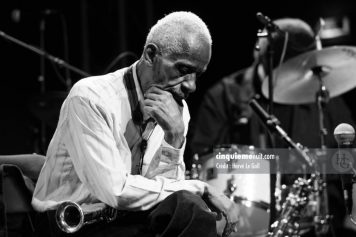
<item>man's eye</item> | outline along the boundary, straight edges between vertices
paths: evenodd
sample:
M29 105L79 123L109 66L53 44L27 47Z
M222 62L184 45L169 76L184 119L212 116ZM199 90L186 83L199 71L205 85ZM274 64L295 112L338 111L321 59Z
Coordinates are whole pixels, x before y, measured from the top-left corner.
M190 68L183 66L182 67L178 67L178 70L181 75L186 75L192 73L192 70Z

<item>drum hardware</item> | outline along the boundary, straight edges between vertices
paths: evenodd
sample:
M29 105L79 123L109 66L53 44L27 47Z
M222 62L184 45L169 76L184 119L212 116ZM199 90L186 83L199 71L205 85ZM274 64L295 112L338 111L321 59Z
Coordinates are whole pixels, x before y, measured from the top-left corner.
M319 83L319 89L316 94L316 101L318 109L319 126L320 132L321 149L326 149L325 141L327 133L327 130L324 125L324 114L325 108L330 99L330 93L327 86L324 84L324 80L323 78L328 74L329 68L322 65L316 64L315 66L311 67L311 71L312 73ZM322 49L322 44L320 38L320 33L325 23L322 18L320 18L317 31L315 35L315 39L317 47L316 46L317 51L321 51ZM325 178L327 177L322 177Z
M201 164L199 162L199 158L198 154L195 154L193 157L192 171L191 176L192 179L199 179L199 175L201 171Z
M282 206L282 210L279 217L270 227L269 237L280 237L284 236L295 237L300 237L300 234L303 229L307 229L314 226L316 235L326 234L329 230L329 224L332 216L328 214L328 208L324 206L328 204L326 194L326 185L321 176L322 175L316 168L309 179L303 178L298 178L292 186L285 201ZM300 222L304 211L308 205L313 205L313 219L311 220L312 224L303 227Z
M299 231L300 226L298 222L301 216L301 211L305 208L309 201L309 197L310 193L320 191L314 189L314 184L315 180L318 180L318 175L312 174L310 179L299 178L294 182L286 200L283 204L282 211L280 216L271 226L271 230L268 234L269 237L282 237L286 236L293 237L299 237Z
M279 164L280 164L279 158L277 156L276 161L276 183L275 181L276 186L274 191L275 207L276 211L279 212L282 210L282 191L283 189L281 180L282 176L280 170Z
M199 156L198 154L194 154L193 156L191 168L190 170L186 170L185 175L186 179L189 180L198 180L200 178L201 170L201 166Z
M329 232L330 222L333 217L333 216L329 214L327 187L326 178L326 173L325 162L326 161L322 160L321 172L316 172L319 174L315 180L314 181L314 188L317 192L315 193L314 198L316 206L315 215L313 222L314 222L315 232L316 236L326 235L325 234ZM325 159L326 155L325 152L325 148L321 148L322 154L321 153L318 158Z
M61 203L57 209L55 216L57 225L63 232L70 233L74 233L81 229L85 225L93 224L102 221L110 222L115 220L117 218L118 212L116 209L106 206L98 210L89 212L90 211L84 211L82 207L76 203L71 201L66 201Z
M234 200L234 196L232 194L236 191L237 187L237 185L235 181L235 177L233 174L230 179L227 180L226 191L225 189L224 194L232 200Z
M316 218L314 218L315 229L316 235L324 234L328 231L329 223L331 217L328 213L328 204L326 184L323 180L325 180L325 166L323 166L321 172L314 157L311 156L308 149L299 143L295 143L280 126L278 119L273 115L269 115L258 103L254 98L250 103L250 105L270 131L276 132L284 139L291 148L294 148L297 153L303 160L305 165L307 165L313 176L308 180L299 178L295 183L284 204L283 203L280 217L271 226L271 230L269 236L277 237L278 236L299 236L299 220L301 212L309 201L309 195L313 192L313 199L315 199L318 206L316 208Z
M263 201L253 201L243 197L236 196L232 199L237 203L240 203L247 207L252 207L254 206L267 211L268 212L269 212L270 204Z
M194 180L199 179L199 174L200 166L202 165L198 164L192 164L191 170L190 171L186 171L186 175L187 179L192 179Z

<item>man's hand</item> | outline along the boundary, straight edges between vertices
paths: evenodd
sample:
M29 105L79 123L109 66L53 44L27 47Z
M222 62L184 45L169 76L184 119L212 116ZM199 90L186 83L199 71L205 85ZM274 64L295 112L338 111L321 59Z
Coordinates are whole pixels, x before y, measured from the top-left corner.
M217 231L219 236L228 236L230 232L236 232L238 227L239 217L239 208L237 204L230 200L227 196L222 193L218 192L215 188L207 184L203 197L212 211L217 212L221 219L217 221Z
M169 92L156 87L152 87L147 90L145 94L144 107L145 112L154 119L161 126L165 133L165 141L171 145L176 148L181 148L184 141L184 124L182 115L182 111L183 107L178 104L173 97L173 95Z

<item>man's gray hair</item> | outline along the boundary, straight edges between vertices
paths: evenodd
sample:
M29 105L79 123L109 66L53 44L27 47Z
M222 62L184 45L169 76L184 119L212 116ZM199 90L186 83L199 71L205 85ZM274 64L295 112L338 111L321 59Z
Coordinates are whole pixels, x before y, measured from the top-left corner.
M187 53L191 42L187 42L195 37L199 37L198 38L205 41L211 45L212 41L210 33L206 24L202 20L202 19L195 14L191 12L180 11L178 12L174 12L167 15L161 19L151 28L149 33L148 33L145 45L146 46L151 43L153 43L160 47L162 53L169 54L178 54Z

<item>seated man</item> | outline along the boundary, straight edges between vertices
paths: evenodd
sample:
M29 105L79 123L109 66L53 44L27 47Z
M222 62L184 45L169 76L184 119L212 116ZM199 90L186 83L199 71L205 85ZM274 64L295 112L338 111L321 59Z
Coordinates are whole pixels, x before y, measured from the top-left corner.
M211 36L205 23L195 14L188 12L174 12L161 19L150 29L141 58L131 66L106 75L86 78L81 80L74 85L62 106L58 125L47 152L47 159L38 179L32 202L33 207L41 213L39 227L41 234L47 236L46 227L51 226L52 235L62 235L54 221L54 212L61 203L68 200L85 207L103 203L122 212L124 216L111 223L99 223L85 226L73 236L208 236L227 235L236 229L238 218L238 207L225 196L204 182L197 180L185 180L185 165L183 161L183 153L186 142L185 138L188 128L189 114L185 98L196 89L196 78L206 70L211 57Z

